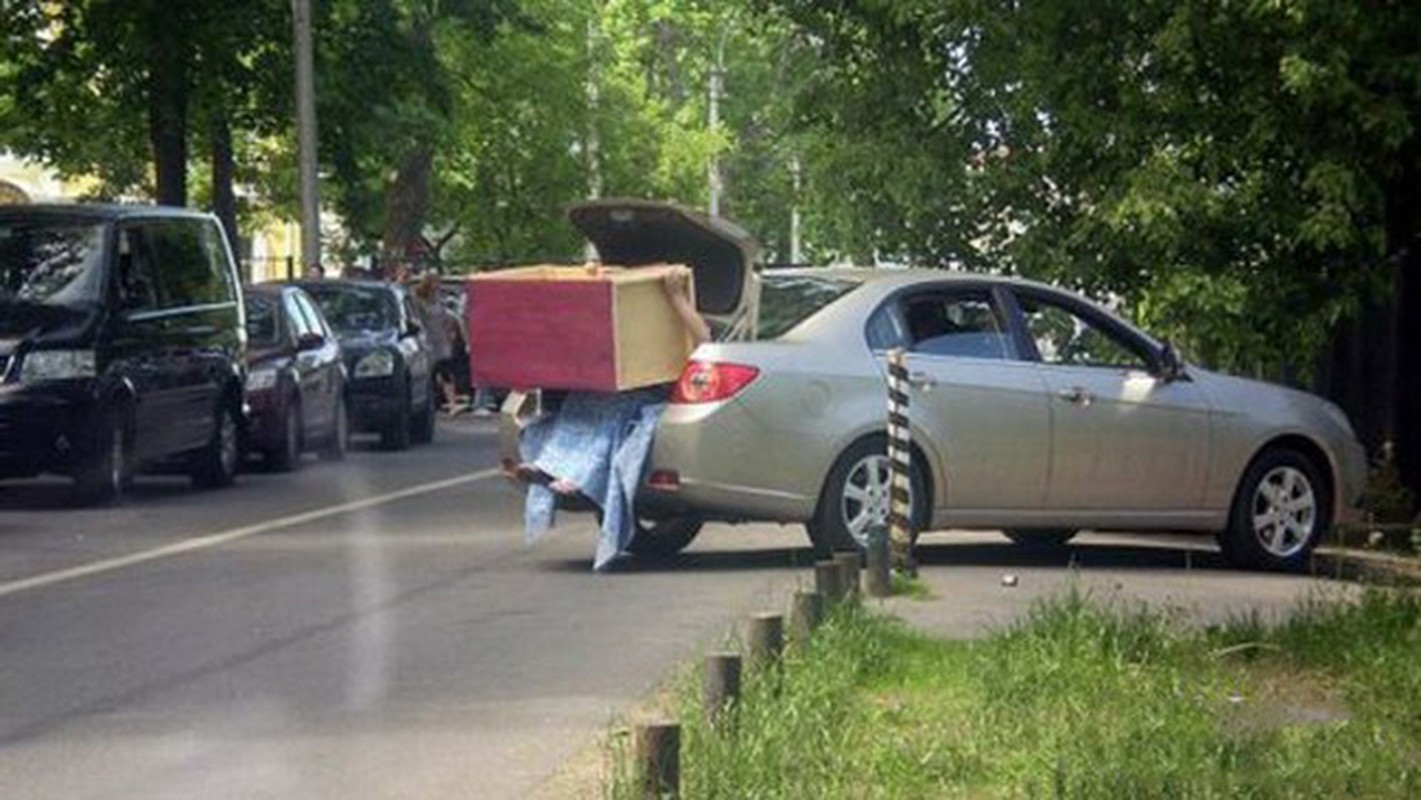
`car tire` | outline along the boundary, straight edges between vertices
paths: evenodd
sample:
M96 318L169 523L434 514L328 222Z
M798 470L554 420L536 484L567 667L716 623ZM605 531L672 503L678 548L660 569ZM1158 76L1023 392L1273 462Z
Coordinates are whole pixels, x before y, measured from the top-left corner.
M865 548L868 525L887 522L889 466L886 437L880 435L861 439L839 456L826 478L814 518L807 525L810 540L818 557L826 557L835 552L857 551ZM910 497L913 537L924 530L928 521L927 492L922 471L915 458L910 471Z
M1065 528L1044 528L1040 529L1009 529L1003 530L1003 534L1014 543L1020 546L1035 549L1057 549L1062 548L1079 532L1075 529Z
M412 418L408 390L404 396L404 401L395 411L381 432L381 445L383 449L394 451L406 450L411 446L412 436L411 426Z
M229 403L222 403L214 413L214 430L211 440L193 455L190 470L190 476L194 486L211 489L225 487L233 483L241 459L239 414Z
M302 450L302 435L303 421L301 405L293 396L286 402L282 422L282 437L277 446L265 454L265 459L268 470L275 472L288 472L299 468Z
M419 411L413 419L411 436L413 443L424 444L432 442L435 434L436 418L435 400L436 394L432 381L426 393L426 398Z
M704 520L694 514L659 520L637 520L633 536L627 547L628 552L642 558L666 558L676 555L686 548L696 537L704 525Z
M86 462L74 474L74 500L78 505L91 507L111 505L119 502L130 481L131 442L127 433L123 415L115 410L105 413L103 426L99 433L96 450Z
M333 415L332 428L323 446L318 455L322 460L335 462L344 460L348 451L349 435L349 419L344 398L337 398Z
M1290 448L1270 448L1259 455L1244 473L1231 509L1228 528L1220 535L1221 550L1229 562L1239 567L1276 571L1299 571L1307 565L1310 554L1330 529L1332 505L1330 494L1318 466L1309 458Z

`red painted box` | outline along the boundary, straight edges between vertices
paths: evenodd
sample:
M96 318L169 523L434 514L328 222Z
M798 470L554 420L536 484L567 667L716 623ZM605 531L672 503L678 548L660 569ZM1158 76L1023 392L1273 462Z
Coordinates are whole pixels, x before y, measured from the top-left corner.
M687 269L674 265L631 268L533 266L476 275L466 280L466 307L471 375L474 385L497 388L620 391L676 380L695 344L662 287L667 271Z

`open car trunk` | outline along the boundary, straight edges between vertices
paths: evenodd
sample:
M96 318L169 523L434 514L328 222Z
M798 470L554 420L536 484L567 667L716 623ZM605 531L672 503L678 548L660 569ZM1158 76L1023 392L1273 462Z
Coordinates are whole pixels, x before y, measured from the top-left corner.
M571 205L566 214L595 247L604 265L634 267L658 264L684 264L693 270L697 307L710 323L717 340L753 339L758 301L758 284L754 269L759 246L746 231L722 219L714 219L669 203L630 199L604 199Z

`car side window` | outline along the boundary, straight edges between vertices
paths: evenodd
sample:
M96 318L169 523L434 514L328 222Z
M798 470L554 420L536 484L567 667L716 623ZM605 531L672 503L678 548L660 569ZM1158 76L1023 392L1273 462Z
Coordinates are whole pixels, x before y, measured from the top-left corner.
M333 335L323 326L323 319L310 300L303 294L293 294L294 303L299 310L305 326L305 331L318 334L328 339Z
M1097 321L1066 307L1038 297L1022 296L1019 301L1028 331L1044 363L1053 364L1139 370L1149 370L1149 361L1136 347Z
M289 294L284 296L284 303L285 315L289 321L290 338L294 344L304 335L315 330L310 324L300 306L297 296Z
M201 226L201 237L212 294L211 302L224 302L233 300L236 294L233 276L229 265L228 254L225 244L225 235L220 225L209 221Z
M910 351L929 355L1011 360L1018 358L1016 347L1004 318L990 291L986 289L936 290L911 295L899 302Z

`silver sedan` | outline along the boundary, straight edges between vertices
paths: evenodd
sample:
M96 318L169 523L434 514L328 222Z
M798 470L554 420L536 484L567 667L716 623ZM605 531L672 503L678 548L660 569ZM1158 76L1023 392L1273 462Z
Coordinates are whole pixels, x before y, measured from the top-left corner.
M1209 372L1181 361L1169 347L1077 295L1032 282L941 271L821 270L766 272L760 299L758 341L708 343L697 350L659 427L640 507L663 522L640 535L647 552L663 552L685 546L704 520L804 522L817 551L860 547L870 526L887 515L886 352L904 348L911 384L912 514L918 530L992 527L1026 543L1062 543L1078 529L1217 532L1225 554L1238 565L1295 570L1362 490L1365 457L1344 414L1330 402L1289 388ZM659 532L666 546L650 547Z

